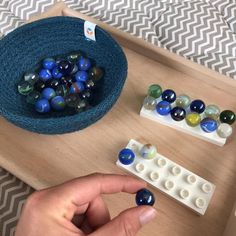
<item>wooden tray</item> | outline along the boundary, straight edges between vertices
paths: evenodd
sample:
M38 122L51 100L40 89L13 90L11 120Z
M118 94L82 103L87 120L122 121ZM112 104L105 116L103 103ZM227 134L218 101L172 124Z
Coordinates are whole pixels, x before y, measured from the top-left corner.
M140 117L139 111L148 86L153 83L157 83L166 88L173 88L178 94L186 92L193 98L201 98L209 103L217 103L221 108L236 109L236 83L232 80L177 56L152 46L119 32L114 29L101 24L113 34L123 46L129 63L129 72L127 81L123 91L117 103L113 108L103 119L86 129L75 133L56 136L46 136L28 132L17 127L0 118L0 165L30 185L37 189L51 186L79 176L86 175L93 172L116 173L125 174L122 170L118 169L115 164L119 150L123 148L132 137L141 142L150 142L158 146L159 152L170 159L215 184L216 190L205 216L200 217L162 194L156 190L152 189L157 199L156 208L159 216L150 224L142 229L138 236L155 236L176 235L187 236L208 235L221 236L224 230L235 200L236 194L235 182L236 178L236 137L235 132L224 147L219 147ZM110 196L104 196L113 217L124 209L135 205L133 196L123 193ZM65 15L82 16L65 8L61 3L58 8L45 15ZM159 63L156 59L165 63Z

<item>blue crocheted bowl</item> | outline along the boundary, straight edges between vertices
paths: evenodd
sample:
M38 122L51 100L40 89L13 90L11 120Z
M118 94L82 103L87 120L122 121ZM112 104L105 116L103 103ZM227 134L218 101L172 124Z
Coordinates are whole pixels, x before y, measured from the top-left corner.
M76 131L84 128L92 124L104 116L112 107L118 98L121 92L127 76L127 60L121 48L110 35L99 27L96 28L96 41L87 40L84 35L84 21L78 18L66 17L55 17L37 21L23 26L10 33L0 41L0 114L11 122L20 127L34 132L46 134L61 134ZM79 114L71 115L63 113L59 115L57 113L46 116L37 113L26 104L25 98L18 94L17 89L17 84L21 79L23 74L28 70L35 67L40 59L53 56L65 54L80 49L86 53L88 57L96 60L97 64L105 69L105 75L101 85L96 96L96 100L93 108Z

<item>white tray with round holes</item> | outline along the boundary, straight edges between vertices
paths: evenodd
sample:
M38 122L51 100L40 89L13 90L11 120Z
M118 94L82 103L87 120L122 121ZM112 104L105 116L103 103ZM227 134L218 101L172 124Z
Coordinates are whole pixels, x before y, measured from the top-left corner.
M143 158L139 155L139 151L142 147L144 145L134 140L130 140L126 148L132 149L135 153L135 157L134 162L129 165L125 165L120 162L118 158L116 164L130 173L144 180L157 189L164 193L173 198L180 203L188 207L200 215L204 215L212 197L215 190L215 185L179 165L158 153L153 159L149 160Z

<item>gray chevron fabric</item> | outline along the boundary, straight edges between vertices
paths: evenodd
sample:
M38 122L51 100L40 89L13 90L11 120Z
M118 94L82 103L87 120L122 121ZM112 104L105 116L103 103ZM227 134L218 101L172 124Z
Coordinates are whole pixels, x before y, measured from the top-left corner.
M26 199L34 190L30 187L5 170L0 167L0 235L3 236L13 236L14 234L15 228L22 209L22 207Z
M186 58L210 68L230 77L236 79L236 0L108 0L64 0L68 7L94 17L135 36L143 39L159 47L162 47ZM0 32L6 34L23 23L35 14L43 12L56 3L56 0L0 0Z

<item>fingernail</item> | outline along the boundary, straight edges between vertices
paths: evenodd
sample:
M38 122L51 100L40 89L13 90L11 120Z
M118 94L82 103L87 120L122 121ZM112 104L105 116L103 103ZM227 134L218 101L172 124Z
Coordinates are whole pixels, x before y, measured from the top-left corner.
M148 223L156 217L156 210L153 208L148 208L144 210L141 214L139 218L140 220L141 225L144 225Z

